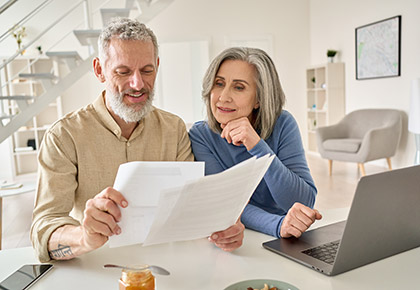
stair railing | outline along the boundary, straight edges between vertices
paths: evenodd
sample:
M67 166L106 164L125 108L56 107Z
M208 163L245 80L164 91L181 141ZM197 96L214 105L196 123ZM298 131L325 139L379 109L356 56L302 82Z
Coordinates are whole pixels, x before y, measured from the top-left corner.
M0 43L5 39L18 27L22 25L32 18L34 16L41 11L53 1L54 0L46 0L39 5L33 10L31 11L19 21L0 36ZM10 7L10 6L11 5L7 6Z
M86 28L90 28L91 24L88 15L94 15L100 12L100 9L113 0L108 0L103 2L99 7L95 9L93 13L89 13L89 5L87 4L88 0L81 0L66 12L58 18L50 25L33 39L26 45L19 50L6 60L0 64L0 70L4 68L8 64L21 54L21 52L27 49L38 40L52 28L56 25L68 15L76 9L82 4L85 12L85 20L80 22L56 41L55 43L50 46L48 50L52 49L67 37L72 34L74 29L81 26L81 25L86 24ZM18 26L23 24L33 16L37 13L41 11L45 6L49 4L52 0L46 0L25 17L24 16L25 21L21 21L6 32L9 36L11 31ZM9 81L13 80L21 73L26 70L26 67L20 71L15 74ZM41 55L32 60L29 66L36 62L41 56ZM1 85L0 90L8 84L8 82ZM1 41L4 39L0 39L0 43ZM36 11L36 13L32 12Z
M84 1L85 20L80 22L76 25L71 30L66 33L50 46L49 50L53 49L55 47L59 44L67 37L72 34L74 29L78 28L84 24L86 29L92 28L91 18L89 15L93 16L94 15L101 12L99 10L113 0L109 0L105 1L102 4L91 13L89 11L89 7L88 2L89 1L85 0Z
M7 79L2 84L1 75L1 69L6 70L8 64L20 55L20 54L31 46L44 35L53 28L61 21L83 4L85 15L85 20L73 27L80 27L84 22L87 29L91 28L90 18L86 15L93 15L101 11L101 8L113 0L104 1L93 13L89 13L89 5L88 0L81 0L74 5L53 22L45 29L34 38L21 48L9 58L0 63L0 97L4 89L7 90L10 83L18 77L20 73L24 72L28 66L27 66L13 76ZM80 76L83 71L87 71L89 65L91 67L91 61L94 56L93 51L90 49L88 58L81 63L76 70L69 73L69 78L60 80L57 86L51 87L50 92L44 92L48 97L43 98L42 102L37 101L33 103L34 110L30 111L33 113L38 110L42 110L41 106L47 105L46 101L51 99L51 97L60 95L59 88L67 87L76 80L75 75ZM24 124L29 115L20 113L11 117L9 113L5 118L1 117L4 112L3 100L8 100L5 98L0 100L0 125L7 129L1 137L10 136L20 123ZM156 0L159 5L154 4L150 10L149 7L153 1L149 0L132 0L126 2L126 8L133 8L135 3L140 14L143 14L143 9L148 12L144 20L149 20L149 18L157 13L163 8L162 4ZM7 36L11 36L11 31L15 31L16 27L25 23L36 14L40 12L46 6L54 0L46 0L34 10L24 17L24 20L19 21L19 24L14 25L12 30L9 29ZM66 33L61 33L62 37L46 50L46 52L61 42L73 32L73 28ZM40 59L42 55L40 55L31 60L30 66ZM15 121L13 127L8 126L9 122L13 119ZM174 0L161 0L166 4ZM1 38L0 42L4 40Z
M6 65L12 61L39 39L50 30L55 26L78 7L86 1L87 0L81 0L62 15L54 21L45 29L29 42L29 43L25 45L2 64L0 65L0 69L1 69ZM51 0L46 0L49 1Z
M16 0L9 0L0 7L0 14L1 14L16 2L18 1Z

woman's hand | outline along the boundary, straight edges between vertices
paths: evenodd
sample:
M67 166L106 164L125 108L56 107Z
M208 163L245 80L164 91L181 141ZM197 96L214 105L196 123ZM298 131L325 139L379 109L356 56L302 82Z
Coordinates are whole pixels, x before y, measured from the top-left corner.
M241 222L239 218L236 223L227 229L226 230L213 233L209 238L210 241L214 243L218 247L222 249L222 250L230 252L238 248L242 245L244 236L244 232L245 226Z
M318 210L310 208L300 203L296 202L289 210L286 216L283 221L280 231L280 236L283 238L287 238L293 236L298 238L317 220L321 219L322 217Z
M221 137L226 139L228 143L231 143L237 146L243 144L247 149L249 151L260 141L260 137L255 130L247 117L241 117L241 118L230 121L226 124L221 124L221 127L223 130L221 134Z

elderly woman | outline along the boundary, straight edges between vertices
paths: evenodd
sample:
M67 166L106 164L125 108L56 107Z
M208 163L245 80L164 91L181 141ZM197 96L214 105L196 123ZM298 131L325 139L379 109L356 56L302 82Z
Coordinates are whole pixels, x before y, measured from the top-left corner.
M207 108L208 121L196 122L189 132L193 150L196 160L205 162L205 175L214 174L225 170L253 156L260 157L270 153L276 155L269 169L253 194L241 217L241 221L245 227L277 237L298 237L317 219L322 218L317 210L312 209L317 191L308 168L297 123L291 114L283 109L285 98L274 63L263 50L251 48L229 48L216 57L209 66L203 81L203 98Z

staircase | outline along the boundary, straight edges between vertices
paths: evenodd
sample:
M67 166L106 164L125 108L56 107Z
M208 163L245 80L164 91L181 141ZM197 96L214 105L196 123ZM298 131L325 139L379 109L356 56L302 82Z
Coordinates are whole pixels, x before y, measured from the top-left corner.
M4 12L6 10L18 0L8 0L10 1L6 1L3 5L0 6L0 14Z
M90 54L84 60L77 51L48 51L45 55L57 63L65 64L68 69L69 73L60 79L55 73L47 72L29 74L25 73L21 73L14 79L7 80L11 82L18 80L33 80L42 84L43 90L42 94L33 96L17 95L2 95L2 90L0 90L0 102L10 102L8 106L1 106L0 108L10 107L11 102L18 106L17 114L11 114L11 110L6 110L0 111L0 144L21 127L27 123L35 116L41 113L48 105L69 88L92 68L92 61L97 56L98 48L97 42L101 29L91 29L79 30L73 30L73 32L80 44L89 48ZM104 26L112 17L128 17L131 11L135 12L139 21L146 23L168 6L174 0L122 0L124 8L106 8L100 9L102 20ZM14 61L12 58L7 61ZM0 69L5 67L5 63Z

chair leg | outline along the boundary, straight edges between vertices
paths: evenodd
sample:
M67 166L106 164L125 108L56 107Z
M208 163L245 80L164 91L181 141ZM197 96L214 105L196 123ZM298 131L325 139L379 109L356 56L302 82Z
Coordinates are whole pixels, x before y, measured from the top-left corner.
M332 160L328 160L328 166L329 176L332 176L332 167L333 161Z
M366 174L365 170L364 165L363 163L358 163L358 166L361 172L362 176L365 176Z
M390 158L386 158L388 165L389 170L392 170L391 159Z

